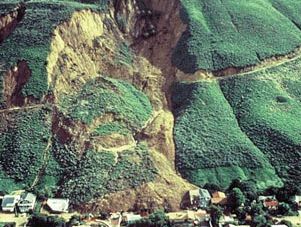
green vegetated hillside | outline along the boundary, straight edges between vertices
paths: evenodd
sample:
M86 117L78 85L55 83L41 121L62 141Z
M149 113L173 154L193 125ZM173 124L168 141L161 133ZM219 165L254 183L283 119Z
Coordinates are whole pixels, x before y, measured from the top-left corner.
M99 9L99 4L85 4L74 1L63 1L33 0L26 2L26 12L24 17L15 31L1 44L0 59L0 63L4 65L6 69L16 65L18 61L25 60L28 64L32 74L30 79L21 92L25 96L33 96L39 99L49 91L47 75L46 69L47 59L50 49L50 45L52 32L57 25L69 19L74 11L84 9L91 9L95 10ZM0 13L7 13L21 1L15 0L5 0L0 3ZM0 81L2 81L3 73L0 72ZM4 99L0 96L0 100Z
M239 178L244 179L253 179L261 188L273 185L281 185L281 181L276 174L274 169L264 155L241 130L230 106L224 96L217 82L212 80L211 82L183 83L178 83L173 90L173 97L174 111L176 119L174 133L176 145L176 165L181 174L191 182L197 185L201 186L208 182L217 184L223 187L227 187L233 179Z
M278 175L286 182L291 185L301 186L301 131L300 133L301 123L300 117L301 111L301 73L301 62L300 58L296 60L270 69L248 74L241 77L235 77L221 81L221 87L232 108L241 128L253 142L268 158L276 170Z
M301 5L301 1L285 0L256 0L252 1L244 0L240 1L224 0L180 0L182 7L182 21L187 24L187 29L183 34L178 43L172 58L174 64L183 71L191 74L199 69L214 71L230 67L243 67L256 64L265 59L277 55L287 54L300 46L301 40L300 23Z
M59 190L60 195L71 199L74 203L79 204L83 202L87 202L94 198L98 198L107 193L111 193L116 191L139 186L144 183L153 180L156 174L153 164L148 153L147 146L144 144L140 144L134 149L128 150L118 154L113 154L115 153L105 151L101 152L90 151L86 152L84 156L79 161L75 161L75 165L70 165L66 170Z
M0 178L0 191L18 187L18 185L22 185L26 187L30 187L34 181L43 164L43 156L49 140L51 137L51 118L50 109L46 108L37 108L21 111L14 111L7 113L1 113L0 123L1 127L0 132Z

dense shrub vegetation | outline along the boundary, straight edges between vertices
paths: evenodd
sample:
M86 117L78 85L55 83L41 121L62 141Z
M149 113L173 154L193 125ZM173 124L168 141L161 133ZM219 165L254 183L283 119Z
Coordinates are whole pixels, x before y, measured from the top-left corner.
M104 152L87 151L77 164L67 169L62 180L61 195L72 199L72 201L76 204L89 201L94 198L101 196L108 192L112 192L138 186L154 179L156 172L148 153L147 146L143 144L139 144L134 150L123 151L123 152L116 154L109 152L102 151ZM118 154L118 158L114 156Z
M8 115L3 115L0 120L2 128L0 130L0 136L1 140L0 147L0 168L4 176L8 176L18 182L22 182L24 185L29 186L33 183L35 177L42 166L43 162L43 155L44 151L47 146L48 140L51 135L50 126L50 118L48 109L37 109L23 112L12 112ZM7 187L7 185L3 185L3 187Z
M113 133L117 133L124 136L129 134L130 132L130 130L125 126L127 125L117 122L109 122L111 123L106 123L101 125L97 127L93 133L93 136L104 136L109 135Z
M301 62L299 59L292 62L270 69L255 73L251 73L247 76L237 77L221 81L221 87L226 97L233 109L241 128L261 151L265 153L281 178L287 183L293 185L301 186L301 136L300 132L301 124L300 118L301 110L300 104L301 94L300 78ZM286 102L279 102L279 97Z
M78 94L71 96L67 96L63 97L60 103L62 111L74 119L79 120L87 124L91 124L96 117L100 117L107 113L113 114L116 120L122 121L132 129L140 129L150 117L152 112L152 108L149 100L146 95L139 91L132 85L126 82L120 80L116 80L108 77L99 77L86 83Z
M192 73L199 69L214 70L218 70L230 67L241 67L255 64L264 59L269 57L288 53L292 51L301 44L301 33L299 29L301 24L300 13L301 15L301 2L290 0L277 0L273 1L267 0L246 1L218 0L181 0L182 6L182 20L189 26L183 34L177 45L172 58L174 64L183 71Z
M174 111L176 119L174 134L176 146L176 162L177 167L184 177L197 185L201 185L208 182L217 184L223 187L228 186L232 180L236 178L247 179L251 178L258 182L260 187L270 185L279 184L279 179L275 173L273 168L263 154L248 138L241 130L229 104L228 104L221 91L217 82L200 82L198 83L180 83L175 86L172 99Z

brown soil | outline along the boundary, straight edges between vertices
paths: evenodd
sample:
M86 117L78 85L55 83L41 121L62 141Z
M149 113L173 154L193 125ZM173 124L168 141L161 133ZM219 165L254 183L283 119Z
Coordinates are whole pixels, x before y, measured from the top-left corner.
M4 74L3 85L4 89L3 94L4 92L4 101L6 105L7 109L8 108L15 106L23 106L25 102L25 98L22 94L21 91L23 87L27 82L31 76L31 72L25 60L22 61L19 61L16 66L13 67Z
M25 11L26 9L24 4L20 4L17 8L6 14L2 15L0 15L0 44L15 30L18 24L23 18L25 14Z

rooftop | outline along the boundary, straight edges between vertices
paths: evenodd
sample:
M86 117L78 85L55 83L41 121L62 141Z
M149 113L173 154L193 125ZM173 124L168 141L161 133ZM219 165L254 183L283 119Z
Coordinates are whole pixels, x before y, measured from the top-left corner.
M69 199L57 198L52 198L47 200L47 204L52 211L55 212L67 212L69 207Z

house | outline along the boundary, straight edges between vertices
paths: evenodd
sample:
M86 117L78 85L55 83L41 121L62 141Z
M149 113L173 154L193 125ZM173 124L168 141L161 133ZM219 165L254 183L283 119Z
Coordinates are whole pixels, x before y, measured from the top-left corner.
M196 189L194 190L190 190L189 193L190 205L195 208L207 208L210 203L211 199L210 193L205 189Z
M139 214L137 214L126 212L122 214L122 221L128 224L129 224L133 223L142 219L142 216Z
M229 215L222 215L219 221L219 224L223 226L225 225L232 224L238 225L238 220L237 220L235 215L227 216Z
M69 199L57 198L51 198L47 200L46 205L47 205L51 212L56 213L63 213L68 212L69 204Z
M118 211L117 213L113 213L110 217L110 221L111 227L120 227L121 221L122 221L122 217L120 213Z
M274 195L270 195L268 196L260 196L258 197L258 201L262 202L268 200L276 200L276 197Z
M276 225L271 225L271 227L288 227L288 226L283 224L280 224Z
M209 190L204 189L200 189L200 207L203 208L207 208L207 207L210 203L211 201L211 197L209 192L207 191Z
M7 212L14 212L16 205L19 201L20 199L20 195L5 195L2 200L1 207L2 207L2 211Z
M30 193L23 193L21 196L20 201L19 201L17 206L18 206L20 212L23 213L28 212L34 210L35 202L36 204L36 196L34 194Z
M210 226L211 222L210 221L210 215L204 210L190 211L192 210L185 210L187 211L174 212L168 213L166 214L170 221L173 225L181 226L185 225L189 225L189 223L198 224L198 226Z
M272 200L268 199L268 200L263 201L263 206L268 209L271 210L277 210L279 203L277 200Z
M217 191L213 193L212 192L212 196L211 203L217 205L225 205L227 202L227 197L224 192Z

